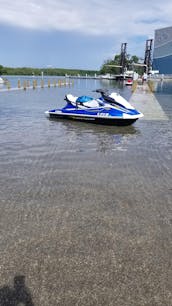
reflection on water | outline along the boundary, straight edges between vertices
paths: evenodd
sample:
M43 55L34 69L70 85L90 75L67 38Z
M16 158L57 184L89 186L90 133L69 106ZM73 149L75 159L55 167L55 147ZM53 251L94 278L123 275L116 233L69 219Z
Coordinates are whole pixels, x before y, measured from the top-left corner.
M159 81L157 84L156 91L155 95L163 110L167 115L169 119L172 119L172 80L162 80L164 81Z
M166 94L172 94L172 80L160 80L158 83L157 81L156 92Z
M81 151L97 151L104 152L116 150L126 150L126 145L129 140L140 133L139 129L134 126L121 127L115 126L110 126L98 125L81 122L61 120L60 121L49 119L52 125L51 129L51 133L56 132L57 125L62 134L67 140L68 146L70 142L71 143L75 143L73 150L74 152Z

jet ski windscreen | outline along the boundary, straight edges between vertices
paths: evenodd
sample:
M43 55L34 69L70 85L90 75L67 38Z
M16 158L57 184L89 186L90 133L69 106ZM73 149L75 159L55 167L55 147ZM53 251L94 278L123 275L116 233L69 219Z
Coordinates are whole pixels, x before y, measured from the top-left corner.
M88 96L81 96L77 98L76 102L85 103L83 102L88 102L92 100L93 100L93 98Z

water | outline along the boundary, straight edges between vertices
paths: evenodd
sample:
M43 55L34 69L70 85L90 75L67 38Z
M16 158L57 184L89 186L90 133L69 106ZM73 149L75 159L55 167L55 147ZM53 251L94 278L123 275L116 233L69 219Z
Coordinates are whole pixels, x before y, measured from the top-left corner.
M158 83L157 90L155 95L161 106L165 112L167 114L168 114L169 119L172 119L172 84L171 80L169 81L162 81Z
M98 80L74 80L74 87L49 88L21 91L0 92L0 187L0 255L1 259L0 280L0 302L4 294L5 286L13 287L13 281L17 275L24 275L27 286L30 290L34 305L148 305L171 305L172 277L170 266L171 258L172 212L171 208L172 198L172 165L171 161L172 151L172 93L159 92L155 95L170 120L158 121L137 120L134 125L127 127L111 127L71 121L54 121L46 118L43 112L49 109L63 106L65 93L71 92L76 95L98 95L91 91L97 88L113 88L127 98L131 97L131 89L108 81L102 83Z

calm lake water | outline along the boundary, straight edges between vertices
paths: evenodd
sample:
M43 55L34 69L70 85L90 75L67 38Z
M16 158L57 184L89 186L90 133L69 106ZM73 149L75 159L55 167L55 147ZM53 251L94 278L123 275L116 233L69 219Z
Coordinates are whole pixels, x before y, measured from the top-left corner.
M128 100L131 95L131 89L111 81L89 80L74 80L74 85L70 87L36 89L35 90L0 92L0 238L0 301L5 297L10 300L10 295L15 277L23 274L25 278L25 287L22 292L29 290L34 305L100 305L136 306L141 305L171 305L172 279L171 261L172 255L172 161L172 92L167 84L159 87L156 97L169 119L161 121L139 119L134 125L127 127L110 127L70 121L54 121L46 118L44 112L49 109L64 106L64 95L69 92L75 95L98 95L93 92L96 88L108 88L119 92ZM11 78L11 85L16 86L18 78ZM5 286L10 290L4 291Z

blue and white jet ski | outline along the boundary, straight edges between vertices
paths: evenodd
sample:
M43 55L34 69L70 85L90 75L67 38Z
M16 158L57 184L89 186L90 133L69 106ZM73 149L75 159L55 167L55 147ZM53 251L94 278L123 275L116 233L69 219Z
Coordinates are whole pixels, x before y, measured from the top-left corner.
M116 93L107 94L104 90L99 89L95 92L101 93L101 97L97 99L87 96L83 96L77 97L70 94L66 95L65 99L67 103L64 108L58 109L53 109L45 112L46 116L52 118L72 119L75 120L82 121L99 124L114 125L119 125L123 126L130 125L143 116L143 114L138 111L126 100L122 96Z

